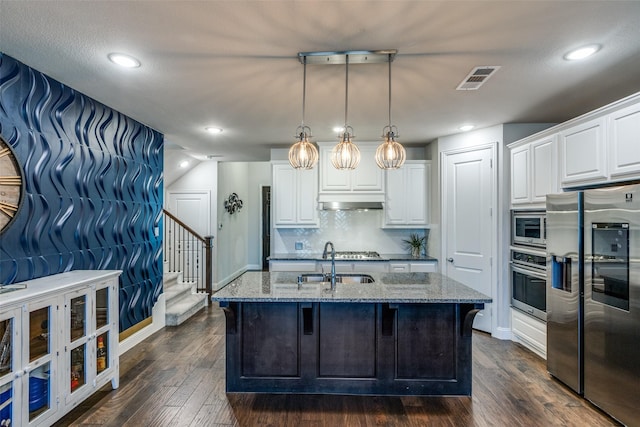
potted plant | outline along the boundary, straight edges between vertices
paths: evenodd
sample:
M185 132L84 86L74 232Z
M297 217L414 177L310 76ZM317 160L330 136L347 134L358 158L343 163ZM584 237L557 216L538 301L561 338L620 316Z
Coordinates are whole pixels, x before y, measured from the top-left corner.
M405 244L406 248L410 250L412 257L419 257L422 253L424 248L426 250L426 236L421 236L416 233L411 233L408 239L404 239L403 241Z

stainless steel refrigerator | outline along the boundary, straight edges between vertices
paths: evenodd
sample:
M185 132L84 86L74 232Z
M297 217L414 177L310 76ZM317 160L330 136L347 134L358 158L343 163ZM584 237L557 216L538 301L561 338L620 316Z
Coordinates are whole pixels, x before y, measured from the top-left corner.
M551 374L618 420L628 425L640 425L640 406L637 399L640 394L640 184L620 187L566 193L547 196L547 368Z

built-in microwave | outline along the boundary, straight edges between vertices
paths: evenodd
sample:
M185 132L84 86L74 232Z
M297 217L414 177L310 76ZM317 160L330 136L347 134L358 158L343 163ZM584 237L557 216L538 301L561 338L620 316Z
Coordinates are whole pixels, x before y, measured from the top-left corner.
M513 245L524 245L542 248L546 248L546 215L544 211L512 211L512 219L511 236Z

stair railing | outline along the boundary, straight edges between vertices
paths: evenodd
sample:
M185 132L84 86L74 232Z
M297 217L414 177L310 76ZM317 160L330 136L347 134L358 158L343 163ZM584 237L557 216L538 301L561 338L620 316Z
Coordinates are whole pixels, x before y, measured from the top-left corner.
M168 272L177 272L182 273L182 283L195 284L196 292L206 292L211 298L213 287L213 265L212 260L213 236L201 236L174 215L163 208L164 220L164 244L163 249L164 261L168 268Z

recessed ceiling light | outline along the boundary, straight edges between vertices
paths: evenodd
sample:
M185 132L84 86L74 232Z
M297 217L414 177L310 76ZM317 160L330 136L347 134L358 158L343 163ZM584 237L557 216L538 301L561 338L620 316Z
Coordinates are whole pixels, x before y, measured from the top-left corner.
M131 56L125 54L117 53L109 53L108 57L110 61L116 64L126 68L136 68L142 66L139 60Z
M600 45L594 44L575 49L569 52L564 55L564 59L572 61L573 60L579 60L584 59L594 54L600 49Z
M458 129L464 132L468 131L474 128L474 125L468 124L458 127L460 128Z
M217 134L222 133L223 129L218 127L205 127L205 130L210 133L215 134Z
M181 162L180 161L179 166L181 168L185 168L189 165L189 161L185 160Z

